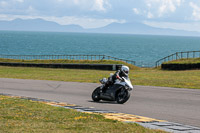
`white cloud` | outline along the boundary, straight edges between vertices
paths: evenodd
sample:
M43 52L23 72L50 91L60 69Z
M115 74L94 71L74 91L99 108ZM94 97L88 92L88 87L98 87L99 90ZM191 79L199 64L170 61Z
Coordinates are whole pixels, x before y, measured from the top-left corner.
M147 17L148 18L150 19L154 17L154 15L150 12L148 12Z
M38 13L38 12L34 7L30 6L25 10L24 9L24 13L27 13L29 15L37 15Z
M5 1L1 1L0 4L1 7L5 7L9 4Z
M200 20L200 7L195 4L192 2L189 3L189 4L193 9L192 15L192 19L197 21Z
M76 24L82 26L82 27L87 29L92 28L97 28L102 27L114 22L120 23L124 23L126 22L125 20L109 19L98 19L86 17L67 16L62 17L48 16L33 16L17 15L12 15L0 14L0 20L5 20L9 21L13 20L17 18L26 19L33 19L40 18L48 21L52 21L62 25Z
M13 0L20 3L23 3L25 1L23 0Z
M140 14L139 10L136 8L134 8L132 9L134 13L138 15L139 14Z
M97 28L102 27L114 22L123 23L125 23L125 20L108 19L100 19L85 17L68 16L61 17L57 17L51 16L53 17L41 17L41 18L49 21L53 21L58 23L62 25L76 24L82 26L82 27L87 29L92 28Z
M105 12L107 10L106 7L111 7L111 6L107 0L95 0L93 6L91 10L101 11Z
M165 13L170 12L174 12L176 9L176 4L179 5L179 2L178 4L176 3L177 1L168 0L164 0L164 2L163 0L159 8L159 15L161 16Z
M66 2L67 5L70 1L71 2L76 6L77 6L81 9L92 11L104 12L108 11L106 10L111 7L111 3L110 5L109 0L69 0L64 2ZM56 0L59 1L63 1L65 0Z
M55 0L58 2L64 2L64 0Z
M180 6L183 1L184 3L184 0L146 0L146 5L149 11L153 12L152 15L154 16L161 17L165 15L166 14L175 12L177 8L178 7ZM147 14L147 17L149 17L149 14Z
M104 7L104 1L102 0L95 0L95 2L92 8L92 10L102 11L106 11L106 9Z
M111 8L111 3L110 5L109 0L53 0L37 2L29 0L25 1L26 0L0 0L0 20L12 20L17 18L26 19L30 19L41 18L47 20L56 22L63 25L73 24L77 24L85 28L93 28L102 27L106 25L114 22L123 23L124 21L125 20L121 20L109 18L103 18L102 16L98 17L98 14L97 12L107 13L108 9ZM96 15L97 18L92 17Z
M74 2L73 0L74 4L77 4L75 5L79 4L79 0L74 0Z

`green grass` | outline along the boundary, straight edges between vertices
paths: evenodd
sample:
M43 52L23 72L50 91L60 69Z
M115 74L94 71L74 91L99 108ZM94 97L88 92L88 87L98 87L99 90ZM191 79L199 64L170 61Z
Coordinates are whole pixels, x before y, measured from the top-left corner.
M119 133L123 132L138 133L159 133L164 131L153 130L147 129L137 124L129 124L107 119L100 115L90 114L83 113L68 109L61 108L59 107L55 107L41 103L27 100L5 96L0 96L0 132L16 132L14 133L28 132L51 133L49 132L56 133L62 133L70 132L74 133L81 132L90 133L99 132L108 132Z
M93 61L89 60L66 60L62 59L52 60L27 60L11 59L4 59L0 58L0 62L15 62L30 63L79 63L86 64L90 63L97 64L120 64L125 63L121 61L107 60L91 60Z
M0 66L0 78L10 78L25 79L46 80L66 81L79 82L85 82L98 83L100 79L104 77L108 77L110 73L114 73L116 71L111 71L91 70L69 69L62 69L40 68L18 67L10 67ZM175 71L168 71L159 69L147 68L139 68L135 69L131 69L129 75L133 85L157 86L169 87L186 88L196 89L200 89L200 70Z
M129 75L134 85L156 86L171 87L183 88L200 89L200 70L175 71L168 71L159 69L149 68L139 68L121 61L103 60L94 61L82 60L79 61L75 60L24 60L4 59L0 59L0 62L13 62L36 63L81 63L104 64L121 64L128 65L130 68L130 73ZM100 79L104 77L108 77L110 73L114 73L114 71L89 70L71 69L62 69L40 68L18 67L6 67L0 66L0 77L3 78L13 78L26 79L49 80L65 81L80 82L85 82L98 83ZM200 58L195 58L193 59L186 59L188 60L183 59L177 62L187 63L188 62L196 62L200 61Z
M138 85L155 86L170 87L181 88L200 89L200 70L194 70L176 71L170 71L158 69L139 69L141 70L136 70L133 72L132 72L130 76L133 80L133 84Z
M52 60L27 60L11 59L4 59L0 58L0 62L12 62L27 63L45 63L49 64L54 63L65 63L74 64L72 63L79 64L123 64L128 66L132 69L135 69L139 67L137 67L122 61L106 60L66 60L62 59Z
M193 64L200 63L200 58L192 58L186 59L188 58L182 58L184 59L175 60L167 62L162 63L165 64L172 64L170 63L177 64Z

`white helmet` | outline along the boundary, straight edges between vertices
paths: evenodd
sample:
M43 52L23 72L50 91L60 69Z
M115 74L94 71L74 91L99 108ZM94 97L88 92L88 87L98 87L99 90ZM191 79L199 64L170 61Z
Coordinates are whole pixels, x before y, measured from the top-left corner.
M127 66L122 66L121 68L121 72L126 76L128 76L129 72L129 67Z

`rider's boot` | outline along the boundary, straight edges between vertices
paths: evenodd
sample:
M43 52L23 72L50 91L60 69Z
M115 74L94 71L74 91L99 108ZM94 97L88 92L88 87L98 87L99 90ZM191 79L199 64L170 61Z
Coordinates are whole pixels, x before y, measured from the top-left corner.
M102 93L105 93L107 89L107 86L104 86L102 89Z
M101 90L102 90L103 93L105 93L108 88L110 84L110 82L108 80L104 85Z

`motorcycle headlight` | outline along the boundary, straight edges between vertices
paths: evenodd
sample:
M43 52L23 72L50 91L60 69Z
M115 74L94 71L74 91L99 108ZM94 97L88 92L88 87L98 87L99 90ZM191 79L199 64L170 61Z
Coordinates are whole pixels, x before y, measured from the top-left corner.
M125 89L129 89L129 86L127 85L125 85Z
M127 85L125 85L125 89L131 91L132 89Z

